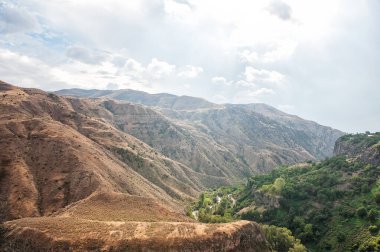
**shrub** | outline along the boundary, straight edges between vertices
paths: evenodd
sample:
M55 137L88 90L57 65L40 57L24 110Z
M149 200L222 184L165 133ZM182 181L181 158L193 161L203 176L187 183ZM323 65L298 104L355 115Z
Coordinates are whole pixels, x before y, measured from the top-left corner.
M380 204L380 192L376 192L378 193L375 193L374 198L375 202L378 204Z
M367 216L367 209L364 207L360 207L357 209L357 213L358 217L363 218Z
M346 237L344 233L339 233L337 236L337 241L341 243L341 242L345 241Z
M266 238L270 245L271 250L281 252L286 252L290 251L295 252L305 252L307 251L305 247L301 244L299 240L294 238L292 235L291 231L286 228L282 228L274 226L263 225L262 227Z
M373 222L376 221L376 220L378 216L378 211L376 209L372 209L368 212L368 216L369 220Z
M375 225L371 225L370 227L369 225L369 230L371 234L373 234L377 233L378 229L379 228Z
M255 221L257 222L261 220L261 216L259 212L255 210L250 210L246 212L241 215L241 219L246 220Z

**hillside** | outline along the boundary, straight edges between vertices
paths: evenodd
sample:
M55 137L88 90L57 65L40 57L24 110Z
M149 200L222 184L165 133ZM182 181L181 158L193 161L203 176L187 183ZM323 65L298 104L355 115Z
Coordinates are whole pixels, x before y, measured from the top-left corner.
M0 82L0 192L0 221L5 223L0 226L0 251L42 251L46 250L79 251L107 250L111 251L159 249L164 250L171 250L198 251L206 248L210 251L228 250L233 251L267 251L266 238L261 229L254 223L242 222L217 225L207 225L196 223L184 214L183 205L198 195L199 191L212 184L226 184L226 180L197 172L183 164L173 161L134 137L118 129L101 117L93 117L89 114L80 112L75 105L80 106L83 111L92 111L91 101L71 100L36 89L20 88ZM106 117L111 114L104 109L96 112ZM199 240L204 241L199 245Z
M282 112L265 104L252 104L240 105L224 104L220 105L211 103L199 98L184 96L177 96L166 94L152 94L131 90L92 90L70 89L56 92L57 94L80 97L100 98L104 102L102 106L108 109L114 115L107 120L126 132L145 142L165 155L190 167L199 172L215 176L237 179L241 179L255 173L267 172L279 165L286 164L293 164L308 160L318 160L332 155L335 140L344 133ZM124 103L125 101L131 102L136 105ZM112 102L108 99L118 100Z
M207 191L201 195L200 201L192 206L191 211L196 211L199 219L204 222L226 222L236 219L245 219L252 220L262 223L289 228L311 251L380 251L380 237L379 233L380 221L380 168L379 164L380 156L380 133L365 134L349 135L341 137L337 142L335 148L337 156L320 162L312 163L312 162L282 167L264 175L259 175L251 177L246 184L232 187L225 187L215 190Z
M1 183L2 199L1 211L2 219L8 219L49 214L75 201L82 199L99 190L119 192L158 199L177 209L178 202L195 196L202 186L198 175L190 169L161 155L145 144L131 136L119 131L112 126L96 118L92 118L76 112L66 99L37 90L31 89L21 89L1 83L1 116L0 120L1 148L1 179L8 183ZM147 171L150 166L151 172Z

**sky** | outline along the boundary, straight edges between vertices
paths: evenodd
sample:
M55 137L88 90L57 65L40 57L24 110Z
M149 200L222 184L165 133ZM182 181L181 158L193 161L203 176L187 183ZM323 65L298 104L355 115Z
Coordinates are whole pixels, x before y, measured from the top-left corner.
M34 87L49 91L67 88L104 89L117 89L128 88L154 93L162 92L200 97L216 103L266 103L288 113L348 132L380 131L380 1L376 0L156 0L10 0L0 1L0 79L19 86Z

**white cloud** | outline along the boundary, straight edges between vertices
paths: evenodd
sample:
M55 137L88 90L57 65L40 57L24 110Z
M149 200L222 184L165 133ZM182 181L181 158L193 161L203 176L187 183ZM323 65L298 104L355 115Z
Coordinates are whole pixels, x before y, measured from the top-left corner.
M214 76L216 77L212 77L211 81L216 84L229 86L229 84L230 86L232 82L231 81L227 81L227 79L223 77L219 76Z
M248 87L253 88L251 87L256 87L256 84L252 82L249 82L245 80L239 80L235 82L235 86L240 87Z
M168 18L172 21L182 22L190 24L190 23L194 22L194 19L192 19L192 12L191 8L188 4L184 3L180 3L176 1L172 0L165 0L164 3L164 10Z
M251 64L262 63L266 64L267 63L271 63L281 61L289 60L294 53L297 47L298 43L294 41L290 40L284 40L279 44L265 45L266 49L260 53L254 50L245 49L239 53L240 58L242 62Z
M47 65L41 61L37 59L16 53L9 50L0 48L0 75L3 81L10 82L10 83L27 87L33 87L42 88L50 90L52 86L64 83L56 83L58 82L56 78L50 74L51 67Z
M90 50L90 49L78 46L73 46L67 49L66 53L67 57L89 64L98 64L104 62L107 58L107 53L97 50Z
M29 31L34 30L38 25L36 18L27 11L21 6L16 6L10 3L4 2L0 2L0 33L13 33Z
M201 74L203 72L203 68L195 66L189 65L187 65L179 69L178 75L179 77L188 78L194 78Z
M282 74L276 71L270 71L262 69L257 69L251 66L246 66L244 74L247 82L257 83L258 82L263 82L275 83L277 84L282 82L285 76Z
M145 69L141 64L141 63L133 59L129 58L130 59L127 59L123 67L123 71L122 72L129 76L139 79L139 78L143 78L144 72L145 74Z
M239 53L239 55L240 57L243 62L247 62L253 64L259 62L259 56L257 52L253 51L251 51L246 49Z
M168 63L164 61L161 61L155 58L153 58L151 62L148 64L147 69L148 72L153 78L158 79L165 77L171 74L176 70L176 66Z

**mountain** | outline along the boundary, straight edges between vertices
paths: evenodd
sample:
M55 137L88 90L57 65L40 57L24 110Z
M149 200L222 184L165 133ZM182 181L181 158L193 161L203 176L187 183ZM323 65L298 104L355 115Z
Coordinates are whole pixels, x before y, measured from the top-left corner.
M214 176L222 177L235 181L256 173L267 172L281 164L293 164L308 160L317 160L332 156L335 140L344 134L339 131L283 112L264 104L214 104L203 99L186 96L178 96L166 94L149 94L144 92L131 90L95 90L67 89L55 93L68 96L97 98L101 107L105 108L113 115L106 118L110 123L141 140L165 155L190 167L198 172Z
M335 156L320 162L312 163L312 162L283 167L264 175L257 175L250 178L247 184L210 190L203 193L198 203L193 204L192 211L198 212L198 219L204 222L221 222L244 219L287 228L308 247L309 251L380 251L380 183L380 133L368 133L345 135L338 139L335 146Z
M0 222L4 222L0 227L0 251L90 251L159 250L164 251L181 249L185 251L203 250L216 251L224 250L235 251L269 251L264 233L257 224L250 222L237 222L229 224L207 225L198 223L184 214L184 205L198 195L200 191L212 185L221 185L229 183L225 178L200 173L182 163L170 159L136 138L124 132L107 120L114 115L96 100L80 99L70 99L36 89L16 87L0 81L0 167Z

